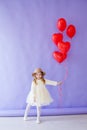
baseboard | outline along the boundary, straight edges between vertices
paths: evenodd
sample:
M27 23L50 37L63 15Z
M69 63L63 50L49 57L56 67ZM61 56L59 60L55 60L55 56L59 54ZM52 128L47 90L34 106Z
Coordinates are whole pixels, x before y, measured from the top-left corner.
M87 114L87 108L86 107L83 107L79 108L60 108L56 109L58 108L45 109L41 109L41 115L44 116L56 116L61 115L76 114ZM9 117L7 116L11 117L15 117L20 116L18 117L23 116L24 116L24 111L26 110L0 110L0 116L3 117L7 117L5 116ZM32 116L36 116L36 109L31 109L29 115Z

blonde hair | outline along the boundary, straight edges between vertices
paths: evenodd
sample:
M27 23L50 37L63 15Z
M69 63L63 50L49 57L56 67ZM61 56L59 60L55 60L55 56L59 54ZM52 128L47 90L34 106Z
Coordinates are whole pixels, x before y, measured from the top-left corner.
M45 85L45 81L44 77L43 72L41 72L42 76L41 80ZM37 79L35 74L34 77L33 81L37 86Z
M41 78L41 80L45 85L45 79L43 78ZM37 79L34 79L33 81L37 86Z
M38 69L35 69L34 73L32 73L33 78L34 76L34 80L33 80L35 84L37 84L37 80L36 75L39 71L42 75L41 81L45 84L45 81L44 77L45 73L41 68L37 68Z

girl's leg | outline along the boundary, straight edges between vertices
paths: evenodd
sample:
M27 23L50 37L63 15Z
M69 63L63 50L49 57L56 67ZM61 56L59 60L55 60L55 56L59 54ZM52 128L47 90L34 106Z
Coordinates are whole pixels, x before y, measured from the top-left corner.
M36 122L39 123L40 123L40 108L41 107L37 106L37 118Z
M27 119L28 112L30 108L30 104L27 104L24 116L24 120L28 120Z

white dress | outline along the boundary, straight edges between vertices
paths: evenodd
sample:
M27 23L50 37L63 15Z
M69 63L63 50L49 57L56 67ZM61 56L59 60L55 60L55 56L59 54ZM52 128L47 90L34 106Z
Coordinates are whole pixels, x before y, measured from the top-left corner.
M27 103L33 106L42 106L50 104L52 101L53 103L53 100L51 96L46 87L46 85L50 85L57 86L57 82L56 81L46 80L45 78L45 83L44 85L43 81L39 80L37 80L37 85L33 82L35 81L32 82L31 89L27 97L26 103ZM35 101L34 99L35 96Z

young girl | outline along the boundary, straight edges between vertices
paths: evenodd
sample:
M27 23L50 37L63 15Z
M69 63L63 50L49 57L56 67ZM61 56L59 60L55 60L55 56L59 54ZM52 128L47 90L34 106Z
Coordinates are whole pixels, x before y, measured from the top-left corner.
M55 85L53 86L61 85L62 82L61 81L59 82L49 80L45 79L44 78L45 72L42 72L44 71L40 68L37 68L32 75L34 77L34 81L33 79L30 92L28 95L27 100L26 99L27 104L24 116L24 120L27 120L28 111L30 108L30 106L36 106L37 108L37 118L36 122L39 123L40 123L40 107L45 105L49 105L53 100L48 91L45 85Z

